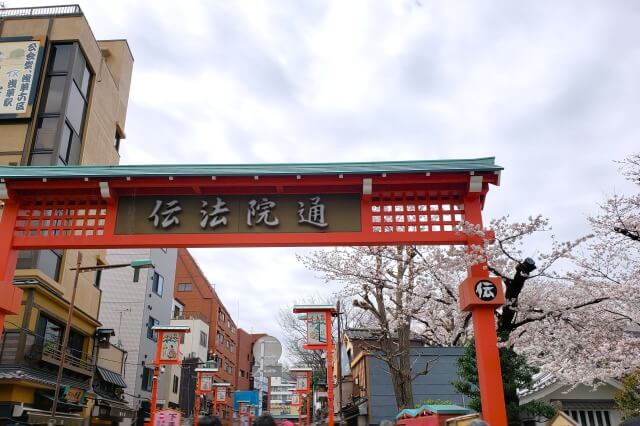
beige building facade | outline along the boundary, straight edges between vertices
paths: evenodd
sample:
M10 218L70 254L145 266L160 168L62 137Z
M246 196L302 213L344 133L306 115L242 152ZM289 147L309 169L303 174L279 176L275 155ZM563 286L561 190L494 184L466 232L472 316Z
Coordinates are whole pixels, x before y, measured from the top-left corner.
M0 165L61 166L83 164L118 164L120 142L125 136L125 123L133 62L133 57L126 40L97 40L79 5L34 8L0 9L0 69L5 77L0 82ZM6 317L4 338L0 343L0 416L29 422L50 409L55 378L60 363L61 343L73 285L74 273L69 269L76 266L77 250L20 251L14 283L24 291L19 311ZM93 272L80 275L63 379L64 392L57 409L69 419L66 424L72 424L75 418L87 418L92 409L91 382L96 373L95 362L97 352L96 331L101 325L98 320L101 300L100 273ZM105 263L104 250L85 250L81 266L91 266ZM74 395L83 395L79 400L71 400L69 389L78 390Z

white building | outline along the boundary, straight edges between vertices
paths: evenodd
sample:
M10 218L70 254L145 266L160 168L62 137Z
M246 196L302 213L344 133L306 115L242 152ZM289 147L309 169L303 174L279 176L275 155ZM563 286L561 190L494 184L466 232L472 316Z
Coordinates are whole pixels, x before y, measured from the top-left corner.
M171 325L186 326L190 327L190 333L186 333L180 347L181 359L188 359L194 368L205 366L196 364L206 362L207 358L209 334L209 324L204 316L197 312L185 312L183 304L179 300L173 299ZM164 407L179 408L184 412L190 414L193 407L193 400L195 396L195 388L196 384L194 372L177 366L168 366L163 374L166 378L159 391L159 399L166 401ZM183 384L183 376L185 381Z
M116 335L111 340L128 352L125 368L124 379L127 384L125 396L132 408L141 409L143 413L148 413L152 386L153 368L157 344L156 337L151 328L155 325L170 325L177 254L177 249L123 249L107 251L107 264L129 263L134 260L151 258L154 268L140 270L139 282L133 282L133 268L123 268L104 271L101 282L102 298L99 319L105 327L114 329ZM164 385L167 380L164 374L160 376L160 386Z
M570 385L562 384L550 375L541 375L535 382L531 389L524 390L519 393L521 405L534 401L544 402L553 406L567 414L582 426L614 426L621 423L621 413L616 407L614 399L615 394L621 390L623 386L619 381L612 379L605 381L596 388L578 384L573 390ZM523 419L523 425L528 426L546 425L546 419Z

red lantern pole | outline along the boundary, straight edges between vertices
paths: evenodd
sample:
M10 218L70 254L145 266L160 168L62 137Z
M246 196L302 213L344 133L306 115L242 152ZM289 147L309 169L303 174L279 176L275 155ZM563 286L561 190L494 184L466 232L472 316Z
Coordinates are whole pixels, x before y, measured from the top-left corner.
M160 357L162 342L164 335L164 331L159 331L157 341L156 354L154 362L154 366L152 382L152 386L150 406L150 424L154 426L154 421L156 409L157 401L158 384L160 372Z
M309 372L308 371L307 375L306 398L306 403L307 417L306 422L307 426L310 426L311 410L311 373Z
M328 415L328 426L334 426L334 409L333 405L334 401L333 378L333 355L332 330L332 315L330 311L326 311L325 314L326 325L327 355L326 359L327 365L327 393Z

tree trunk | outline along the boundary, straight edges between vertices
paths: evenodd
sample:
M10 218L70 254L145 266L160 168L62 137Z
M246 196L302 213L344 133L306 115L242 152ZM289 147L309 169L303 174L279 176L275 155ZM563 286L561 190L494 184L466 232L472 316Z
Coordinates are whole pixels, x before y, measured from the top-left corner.
M404 408L414 408L413 392L412 387L412 378L410 354L410 324L406 323L398 328L398 351L399 377L402 397L398 404L398 409L400 410Z

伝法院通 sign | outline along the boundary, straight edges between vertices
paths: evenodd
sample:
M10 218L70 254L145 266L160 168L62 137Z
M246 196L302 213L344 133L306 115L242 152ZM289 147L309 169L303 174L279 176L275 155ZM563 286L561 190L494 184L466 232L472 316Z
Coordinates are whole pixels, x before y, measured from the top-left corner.
M160 234L165 233L186 234L209 233L268 233L357 232L361 230L360 217L360 194L321 194L312 196L306 195L267 195L245 196L235 195L187 196L167 197L163 196L121 197L118 202L118 210L115 233L120 235L131 234Z

